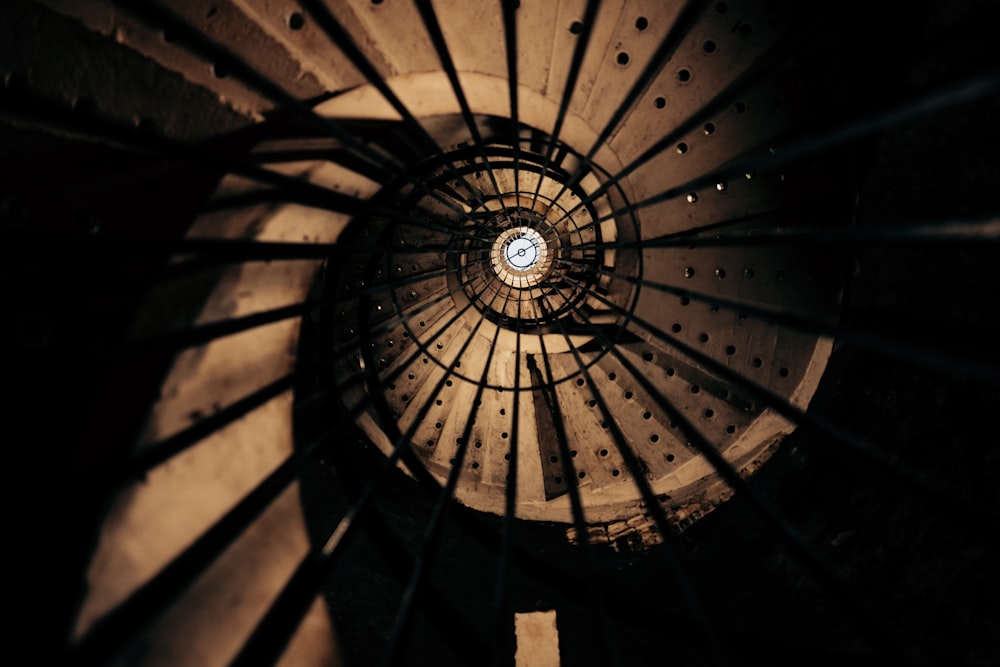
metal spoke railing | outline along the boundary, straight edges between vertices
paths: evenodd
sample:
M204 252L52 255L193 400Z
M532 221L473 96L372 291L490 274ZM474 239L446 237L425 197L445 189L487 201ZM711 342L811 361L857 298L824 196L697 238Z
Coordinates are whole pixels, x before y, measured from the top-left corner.
M526 537L533 522L571 535L581 570L565 576L601 633L582 639L607 664L629 664L625 617L605 583L606 548L591 530L641 517L652 527L657 590L670 591L663 618L682 617L694 631L670 639L711 664L744 664L741 632L727 621L713 581L685 540L686 525L669 507L668 474L654 475L633 423L618 405L617 382L652 407L640 419L670 423L671 438L653 437L668 463L683 453L754 513L754 521L809 575L821 599L832 602L868 654L913 665L936 662L893 614L755 482L733 445L744 432L713 430L702 424L697 410L664 387L661 368L640 366L636 352L646 344L727 389L751 398L739 418L752 425L762 415L778 414L802 442L823 447L864 474L897 483L933 512L946 500L961 514L953 523L972 532L995 519L988 489L958 489L967 480L939 479L926 461L916 463L812 407L791 390L701 346L655 318L657 304L696 304L737 316L747 327L806 336L810 355L825 340L912 368L994 387L1000 366L979 349L956 350L849 321L851 302L842 295L824 304L807 283L799 294L809 308L775 293L703 288L647 270L682 253L795 252L807 258L878 248L991 249L1000 239L996 211L923 222L862 225L833 213L802 218L826 202L826 195L781 198L666 225L655 207L740 179L822 159L864 139L992 100L1000 90L1000 70L986 66L963 79L853 110L832 124L793 126L693 171L664 175L653 193L631 202L631 177L781 70L795 72L794 54L829 58L830 39L794 29L777 35L757 59L733 74L688 115L674 120L607 170L597 163L643 99L712 17L729 10L727 3L686 2L657 40L636 78L621 88L619 104L582 147L567 127L583 78L600 76L586 68L607 2L581 1L567 71L550 73L551 128L531 127L533 83L518 67L518 53L531 47L521 2L498 0L509 116L498 120L478 111L455 51L443 2L412 0L423 32L458 105L454 119L470 145L444 146L429 123L377 65L337 3L302 0L294 6L399 115L409 146L395 155L350 122L327 117L317 105L298 98L165 3L113 0L122 12L150 27L169 30L180 47L207 63L216 63L305 127L295 131L334 141L333 149L282 149L283 126L262 123L279 147L258 153L158 136L8 85L0 93L3 117L34 127L65 131L128 154L148 155L240 177L263 189L207 200L202 211L216 215L261 205L294 204L351 219L343 230L317 242L243 238L59 234L15 228L8 237L32 253L83 253L95 257L148 256L161 263L160 286L217 270L288 261L319 269L308 295L253 311L138 335L113 351L116 360L173 359L279 323L316 323L321 354L305 358L191 424L109 459L93 476L95 496L108 503L158 469L282 396L295 393L292 414L329 411L316 430L195 538L66 647L68 664L111 664L134 644L276 500L328 451L355 457L353 439L365 439L381 454L375 470L311 547L240 643L231 665L276 664L379 510L377 504L404 477L425 495L431 507L415 529L389 516L380 526L416 535L401 551L410 558L393 612L369 661L387 666L405 664L420 616L458 615L437 589L450 524L490 533L489 600L483 600L482 663L514 665L518 589L542 557ZM279 171L284 162L330 163L373 182L378 194L351 192ZM586 436L605 445L598 456L621 461L601 487L579 451ZM162 177L160 165L119 176L122 184ZM298 396L302 381L320 377L317 391ZM41 190L22 194L28 207L45 199ZM87 187L70 183L66 197ZM454 385L475 387L463 396Z

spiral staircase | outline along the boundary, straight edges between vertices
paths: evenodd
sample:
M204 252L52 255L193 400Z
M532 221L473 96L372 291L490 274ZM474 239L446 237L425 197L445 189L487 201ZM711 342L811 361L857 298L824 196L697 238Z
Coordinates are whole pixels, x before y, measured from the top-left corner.
M311 0L146 1L14 0L2 11L4 218L12 433L15 534L34 588L23 600L26 648L60 664L131 665L575 665L824 663L992 664L997 660L994 546L999 468L990 437L1000 375L992 324L998 223L1000 68L988 47L989 3L815 7L786 2Z

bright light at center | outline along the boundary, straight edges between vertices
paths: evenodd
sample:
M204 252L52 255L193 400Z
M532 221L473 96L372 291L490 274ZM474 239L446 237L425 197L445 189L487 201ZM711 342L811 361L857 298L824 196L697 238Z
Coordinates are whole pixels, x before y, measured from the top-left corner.
M523 271L535 265L538 261L540 253L536 241L525 234L525 235L511 240L507 245L504 252L506 261L512 268Z

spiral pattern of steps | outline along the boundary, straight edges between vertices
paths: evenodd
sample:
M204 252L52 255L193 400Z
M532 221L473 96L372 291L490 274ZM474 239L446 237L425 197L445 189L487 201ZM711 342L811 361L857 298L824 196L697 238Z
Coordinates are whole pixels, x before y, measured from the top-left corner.
M960 632L904 613L925 590L911 584L946 561L926 544L924 513L897 500L894 483L931 504L933 532L962 541L953 569L969 589L989 579L978 521L991 522L995 460L968 441L988 409L969 408L948 434L909 421L991 403L999 375L984 316L997 240L994 161L975 143L962 145L973 178L936 172L911 142L942 135L935 121L969 105L971 122L948 121L946 135L988 127L1000 78L979 50L967 79L961 30L974 31L976 3L913 13L940 27L941 65L896 31L899 6L872 9L862 26L843 13L772 1L522 0L221 0L14 0L4 17L3 151L17 171L3 190L2 215L15 243L8 266L39 284L12 298L14 349L52 350L51 315L37 304L70 303L61 331L95 331L43 364L25 354L12 377L94 378L72 419L54 420L29 400L23 417L67 445L58 489L73 500L34 524L71 526L42 552L69 550L58 578L70 599L52 614L62 662L85 665L515 664L516 613L559 609L558 645L566 664L634 664L669 656L684 664L758 664L770 656L915 663L932 654L967 635L971 663L983 644L977 622ZM902 187L909 170L964 195L952 199ZM886 591L898 569L884 554L916 544L906 583ZM846 542L854 551L839 568L829 561ZM879 55L870 68L851 38ZM944 601L953 616L966 600L957 593ZM796 629L757 640L782 622ZM868 592L893 612L868 605Z

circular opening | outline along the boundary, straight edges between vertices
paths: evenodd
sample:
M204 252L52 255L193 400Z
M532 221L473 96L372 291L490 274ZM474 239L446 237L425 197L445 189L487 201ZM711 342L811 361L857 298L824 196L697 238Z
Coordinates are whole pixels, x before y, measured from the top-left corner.
M510 268L521 271L532 268L538 263L541 254L540 249L541 238L534 230L526 229L523 234L512 239L503 249L503 259Z
M713 54L717 49L717 44L712 40L708 40L704 42L702 47L703 51L707 54Z
M636 19L635 24L636 30L643 31L647 29L649 25L649 20L645 17L641 16Z
M741 101L737 101L733 106L733 110L737 113L743 113L746 109L746 104Z
M686 153L688 149L688 147L686 143L682 142L677 145L676 149L677 153L682 155Z
M689 82L692 76L690 70L685 68L678 71L676 76L678 81L684 83Z
M577 35L582 33L583 28L583 24L578 21L573 21L569 27L569 31L573 34Z
M300 30L304 25L305 21L304 17L301 13L297 12L293 12L288 19L288 25L290 29L295 30Z
M704 127L704 135L711 135L716 131L716 126L712 123L707 123Z
M654 98L654 107L658 109L663 109L666 105L666 100L663 96Z
M616 61L620 66L624 66L628 64L630 59L629 54L623 51L617 54Z

